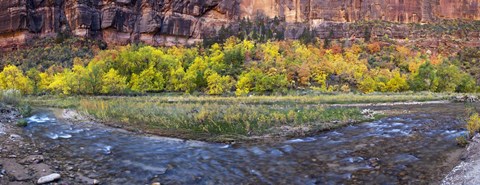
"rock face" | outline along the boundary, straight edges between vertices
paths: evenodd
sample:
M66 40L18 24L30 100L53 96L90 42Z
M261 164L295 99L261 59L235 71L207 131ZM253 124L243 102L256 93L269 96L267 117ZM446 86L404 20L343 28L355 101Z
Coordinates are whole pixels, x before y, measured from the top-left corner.
M191 44L215 32L223 26L233 23L242 18L247 17L251 18L259 14L272 18L277 17L288 23L302 23L314 29L322 29L334 23L349 23L364 20L381 20L402 23L427 23L444 19L480 20L480 0L0 0L0 47L15 47L37 37L55 36L59 33L69 33L79 36L100 39L110 44L126 44L134 42L143 42L154 45Z

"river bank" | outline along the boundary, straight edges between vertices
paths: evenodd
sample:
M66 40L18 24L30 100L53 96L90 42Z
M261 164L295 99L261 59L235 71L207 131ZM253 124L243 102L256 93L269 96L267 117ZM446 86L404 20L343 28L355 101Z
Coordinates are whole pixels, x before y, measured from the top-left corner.
M55 184L100 184L98 180L87 177L77 170L76 165L68 160L63 160L58 157L59 153L52 149L46 149L44 143L37 141L28 135L23 128L16 125L17 121L22 117L17 109L11 106L5 105L0 107L0 168L0 184L11 185L50 184L51 181Z
M461 163L454 168L443 180L441 185L454 185L458 184L469 185L473 185L480 184L480 135L477 134L472 140L465 151L464 151L462 155L462 159Z

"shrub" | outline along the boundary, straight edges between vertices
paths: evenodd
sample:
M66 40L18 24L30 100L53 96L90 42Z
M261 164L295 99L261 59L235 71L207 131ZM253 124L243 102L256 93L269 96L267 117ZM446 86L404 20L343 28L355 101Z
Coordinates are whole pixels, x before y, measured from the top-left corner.
M464 136L460 136L456 138L457 144L462 147L466 147L468 144L469 143L466 137Z
M28 124L27 120L23 119L21 119L17 121L16 125L19 127L26 127Z
M31 116L32 110L31 106L27 104L28 105L21 106L19 109L20 114L24 117L26 117Z
M469 120L467 122L467 129L469 133L469 137L473 137L476 133L480 131L480 117L478 113L474 113L474 114L470 116Z
M380 43L378 42L374 42L367 45L367 47L368 51L373 54L379 52L381 49Z

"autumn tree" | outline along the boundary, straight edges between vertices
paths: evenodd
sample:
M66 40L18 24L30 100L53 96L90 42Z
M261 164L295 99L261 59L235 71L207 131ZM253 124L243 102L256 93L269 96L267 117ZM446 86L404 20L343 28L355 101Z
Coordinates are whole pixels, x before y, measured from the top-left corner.
M41 80L40 72L35 68L32 68L27 71L26 75L30 80L33 94L37 94L39 92Z
M214 72L214 73L210 75L207 77L208 89L207 93L211 95L220 95L230 90L231 84L231 80L230 76L220 76L218 73Z
M13 65L7 65L0 74L0 88L5 90L8 89L15 89L20 91L24 94L28 94L32 92L32 88L30 82L30 80L24 75L22 71L15 66Z
M103 75L102 83L102 88L101 92L105 94L120 94L124 92L127 87L127 78L120 75L115 69L111 68L108 72Z
M154 67L152 66L147 69L143 71L138 75L137 74L133 74L130 82L131 86L131 90L138 92L149 92L151 91L156 92L161 91L164 89L165 81L161 72L156 71ZM112 69L109 72L111 76L120 76L117 74L113 74ZM118 84L122 85L123 80L119 80Z

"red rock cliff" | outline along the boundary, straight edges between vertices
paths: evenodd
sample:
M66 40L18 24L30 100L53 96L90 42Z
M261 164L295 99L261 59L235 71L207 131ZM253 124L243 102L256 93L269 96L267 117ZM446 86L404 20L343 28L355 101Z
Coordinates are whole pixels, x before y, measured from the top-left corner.
M347 23L362 20L381 20L402 23L427 23L444 19L480 20L480 0L0 0L0 47L15 47L33 38L49 36L67 32L79 36L101 39L110 44L126 44L139 41L154 45L189 44L201 40L203 35L214 33L224 25L230 24L244 17L252 17L260 13L270 18L278 17L289 23L303 23L314 29L321 29L332 23Z

